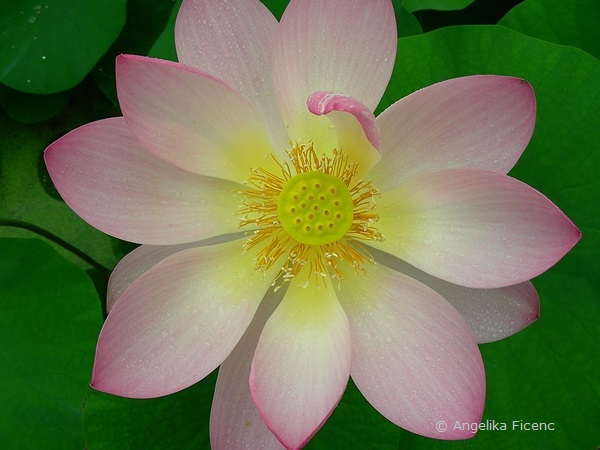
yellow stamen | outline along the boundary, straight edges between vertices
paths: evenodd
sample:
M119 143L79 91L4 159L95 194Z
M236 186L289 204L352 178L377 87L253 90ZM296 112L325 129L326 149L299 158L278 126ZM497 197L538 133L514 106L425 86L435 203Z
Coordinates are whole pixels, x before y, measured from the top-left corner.
M274 158L281 171L280 176L260 168L254 169L246 183L250 188L242 192L244 197L238 214L242 216L240 226L255 225L256 229L243 246L247 250L257 248L256 269L264 271L281 259L282 268L273 285L277 285L297 277L303 268L307 268L306 281L313 278L318 282L324 280L330 275L342 281L343 275L339 262L343 261L351 266L356 273L366 273L363 267L365 260L373 263L373 258L359 241L383 241L383 237L373 225L378 219L378 215L373 212L377 191L370 182L360 180L351 186L352 180L357 171L357 164L348 162L348 156L337 149L333 151L333 157L317 156L311 143L303 144L294 143L288 153L295 175L288 163L281 163Z

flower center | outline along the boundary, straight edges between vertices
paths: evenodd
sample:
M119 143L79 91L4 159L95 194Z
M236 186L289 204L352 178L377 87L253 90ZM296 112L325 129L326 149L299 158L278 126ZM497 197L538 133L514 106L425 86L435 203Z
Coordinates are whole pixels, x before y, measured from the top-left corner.
M365 260L373 263L373 258L359 241L383 241L383 237L373 225L378 219L378 215L373 213L377 191L370 182L362 180L352 183L352 179L357 172L357 163L350 163L341 150L334 149L332 157L324 156L318 157L311 144L294 143L288 153L292 167L287 162L281 163L273 156L281 171L280 175L261 168L255 168L246 182L249 188L241 193L244 197L237 214L242 216L240 227L251 225L257 227L244 245L245 250L257 249L256 268L264 272L275 264L281 264L281 270L272 285L293 280L303 272L307 283L312 277L318 281L329 277L343 279L342 263L348 265L357 273L365 273L363 266Z
M353 198L342 180L332 175L322 173L318 171L297 174L284 185L279 196L277 212L281 225L286 232L297 241L304 244L315 245L327 244L341 239L351 226L353 219Z

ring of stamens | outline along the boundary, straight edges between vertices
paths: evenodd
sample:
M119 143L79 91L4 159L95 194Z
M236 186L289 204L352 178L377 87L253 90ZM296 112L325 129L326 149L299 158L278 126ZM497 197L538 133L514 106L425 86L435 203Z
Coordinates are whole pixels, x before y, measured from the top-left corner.
M306 266L306 283L312 277L316 277L317 282L329 276L336 277L341 281L344 277L338 262L343 261L351 266L356 273L365 273L364 261L374 262L372 257L360 241L383 241L383 237L373 225L380 218L373 211L378 193L371 183L360 180L352 185L352 179L357 171L357 163L349 163L347 156L337 149L333 151L333 157L317 156L311 143L303 144L294 143L288 153L294 172L288 163L281 163L273 156L281 171L280 176L261 168L253 169L246 183L250 189L241 192L244 196L238 214L242 216L240 227L253 225L257 228L243 246L245 250L257 249L256 266L257 270L265 271L278 261L283 260L282 268L273 285L296 278Z

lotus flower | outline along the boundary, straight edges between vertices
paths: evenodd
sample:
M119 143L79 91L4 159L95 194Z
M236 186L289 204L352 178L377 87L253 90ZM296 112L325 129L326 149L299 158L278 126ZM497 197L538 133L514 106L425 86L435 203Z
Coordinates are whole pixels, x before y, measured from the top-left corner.
M436 427L437 422L479 422L485 398L485 372L477 344L507 337L537 319L539 299L529 280L553 266L580 239L580 232L554 204L534 189L506 175L528 144L535 124L535 99L531 86L524 80L501 76L472 76L440 82L399 100L376 118L373 114L392 73L397 41L394 14L390 0L292 0L279 23L258 0L183 0L175 28L178 63L127 55L116 58L116 81L123 117L99 120L72 131L48 147L44 157L53 182L68 205L87 222L106 233L142 245L118 263L109 282L108 317L98 339L92 386L98 390L133 398L164 396L192 385L220 366L211 415L210 433L213 448L300 448L310 439L336 407L350 376L369 402L390 421L414 433L441 439L470 438L471 430Z

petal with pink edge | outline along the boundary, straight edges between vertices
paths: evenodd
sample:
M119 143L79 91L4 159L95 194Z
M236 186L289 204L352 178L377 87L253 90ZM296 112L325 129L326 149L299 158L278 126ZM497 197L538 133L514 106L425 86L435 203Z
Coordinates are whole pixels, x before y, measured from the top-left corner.
M530 140L534 128L536 112L535 96L529 83L520 79L501 76L477 75L448 80L427 87L399 100L378 116L377 120L380 130L382 142L381 151L384 164L377 165L369 175L369 179L382 191L395 187L412 176L454 168L474 168L490 170L505 174L514 166Z
M117 56L116 74L118 98L125 118L131 130L147 149L158 157L176 166L194 173L243 182L258 162L266 166L272 159L264 157L273 151L268 136L254 109L246 99L219 80L195 69L177 63L130 55Z
M299 283L292 282L283 300L266 324L260 337L250 372L250 387L253 398L264 421L276 437L289 449L297 449L303 446L323 424L339 401L344 391L349 377L351 360L351 344L348 320L331 287L312 281L305 288Z
M438 439L465 439L473 436L470 430L453 429L454 422L478 423L482 417L485 395L485 377L482 360L474 338L461 316L441 296L418 281L380 265L369 266L367 277L350 275L345 278L338 295L350 321L353 345L352 378L367 400L384 416L397 425L414 433ZM445 432L435 427L442 420L449 426Z
M106 308L109 313L120 297L126 290L129 286L148 270L163 260L172 255L186 249L217 244L226 242L243 237L245 233L234 233L191 243L176 245L141 245L121 259L112 272L108 282Z
M358 164L358 177L365 173L380 161L381 157L379 152L380 138L374 115L366 106L356 99L341 94L325 91L312 93L307 102L309 111L313 114L318 116L325 115L331 122L337 136L338 143L337 148L341 147L345 154L349 156L349 161Z
M446 298L449 302L460 314L470 327L478 343L486 343L498 341L519 332L537 320L539 316L539 298L535 289L531 282L524 282L513 286L491 289L479 289L465 288L436 279L436 283L431 286Z
M258 449L271 450L284 450L283 446L264 423L252 398L249 385L249 377L251 364L259 337L266 322L281 300L285 290L281 289L276 292L270 290L265 297L255 315L253 321L236 347L224 362L220 366L212 404L210 420L210 439L212 448L222 450L253 450Z
M273 87L271 64L271 53L278 24L276 19L264 5L256 0L240 0L233 2L226 2L211 0L184 0L180 8L175 27L175 40L179 62L196 68L222 80L244 96L253 104L270 133L273 145L282 151L287 149L288 138L280 118Z
M529 282L524 282L517 285L491 289L479 289L469 288L450 283L430 275L391 255L372 248L368 248L371 254L377 262L417 280L431 288L444 297L460 314L466 322L478 343L486 343L503 339L516 333L534 322L539 316L539 298L533 285Z
M314 92L325 90L339 92L358 99L373 111L381 98L390 78L395 58L397 35L394 12L390 0L304 0L291 0L283 15L277 33L273 56L275 87L284 121L289 128L290 139L312 139L303 128L303 119L296 123L297 115L306 110L306 99Z
M275 274L261 274L255 270L252 255L244 254L239 240L225 244L187 249L168 257L148 270L129 286L112 309L103 327L98 340L91 386L101 391L132 398L148 398L166 395L183 389L202 379L213 370L228 356L244 333L269 286Z
M151 155L135 138L122 118L111 118L87 124L62 137L47 148L44 157L51 178L62 198L78 215L93 226L108 234L131 242L153 244L174 244L199 240L207 237L238 231L239 221L234 214L239 206L239 199L234 197L234 193L244 189L243 185L224 180L195 175L168 164Z
M476 288L494 288L515 285L535 277L551 267L567 253L581 237L579 230L553 203L536 190L517 180L495 172L472 169L453 169L413 178L396 189L383 193L378 202L377 212L380 217L376 227L385 235L385 241L374 246L396 256L434 276L459 285Z

